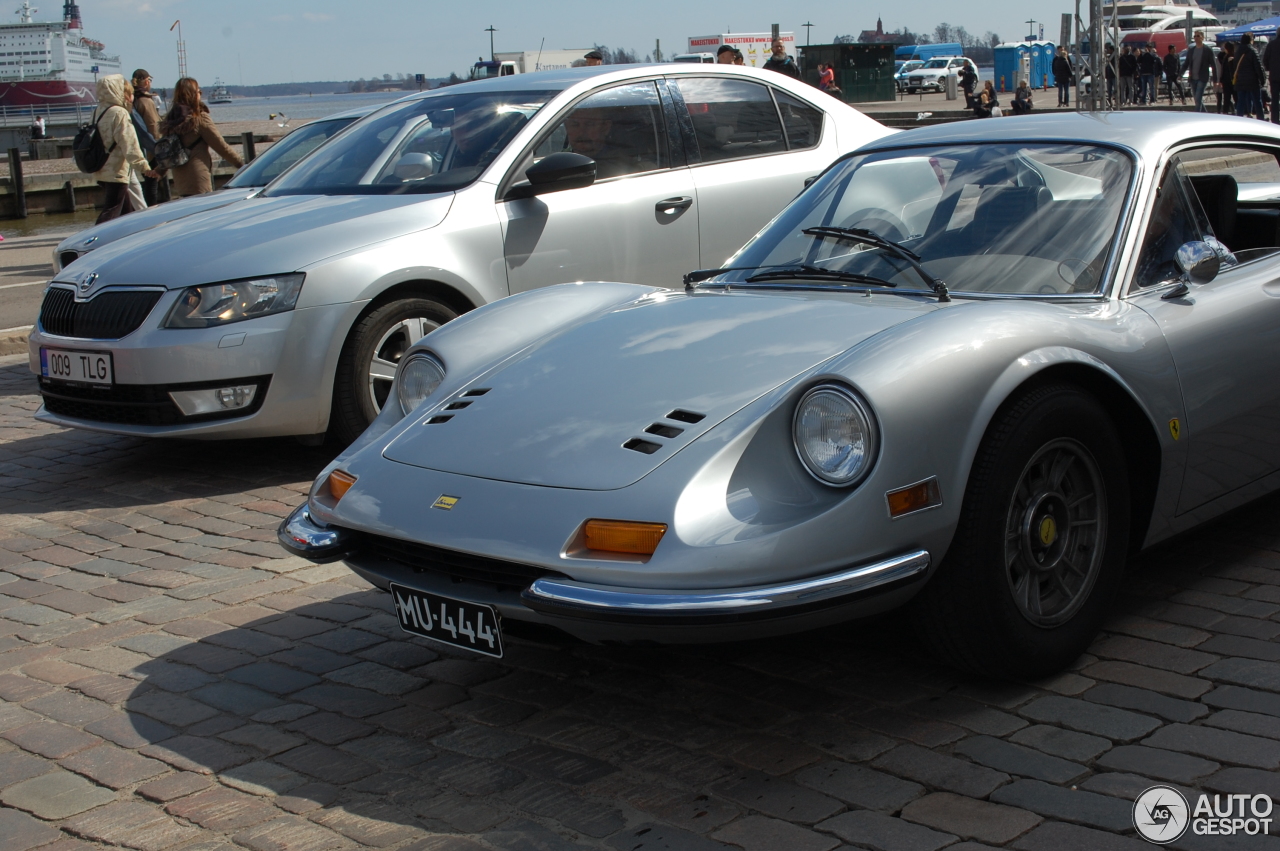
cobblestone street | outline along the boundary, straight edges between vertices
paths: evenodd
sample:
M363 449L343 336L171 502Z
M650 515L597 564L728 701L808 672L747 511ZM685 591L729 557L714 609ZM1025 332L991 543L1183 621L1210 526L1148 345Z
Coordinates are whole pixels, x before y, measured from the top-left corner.
M338 564L319 566L286 555L275 542L275 526L299 501L330 454L286 440L231 443L160 442L64 430L35 422L36 385L23 357L6 357L0 368L0 851L72 851L106 844L146 851L332 851L364 847L407 851L589 848L639 851L723 849L821 851L847 846L892 851L1005 847L1035 851L1144 848L1130 820L1136 794L1159 781L1188 790L1280 795L1280 497L1262 501L1132 563L1126 592L1106 631L1068 673L1031 685L977 680L933 664L893 619L759 643L690 648L624 648L510 639L500 662L451 653L400 632L387 598ZM1174 848L1280 849L1280 837L1194 837L1189 831Z

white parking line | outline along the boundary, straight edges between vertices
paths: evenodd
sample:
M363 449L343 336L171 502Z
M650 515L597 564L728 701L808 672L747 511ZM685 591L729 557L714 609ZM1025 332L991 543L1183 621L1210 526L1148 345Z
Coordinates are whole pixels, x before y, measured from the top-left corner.
M19 287L23 287L48 283L44 280L40 280L38 281L34 281L15 283L0 285L0 290Z

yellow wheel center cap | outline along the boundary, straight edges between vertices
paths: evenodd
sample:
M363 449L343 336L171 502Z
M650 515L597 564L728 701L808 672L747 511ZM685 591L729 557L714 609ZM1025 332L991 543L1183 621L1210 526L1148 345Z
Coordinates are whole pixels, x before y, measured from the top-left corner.
M1055 540L1057 536L1057 526L1056 522L1052 516L1047 515L1041 519L1039 526L1039 535L1041 543L1045 546L1051 545Z

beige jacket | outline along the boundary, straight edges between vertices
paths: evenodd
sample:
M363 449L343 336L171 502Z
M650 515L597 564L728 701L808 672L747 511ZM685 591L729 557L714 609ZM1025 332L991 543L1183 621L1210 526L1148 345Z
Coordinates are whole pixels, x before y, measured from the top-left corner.
M186 197L213 191L212 173L214 166L213 156L215 152L224 160L238 168L244 164L242 158L227 145L208 112L202 105L202 110L193 112L184 107L177 106L172 109L161 126L162 135L177 134L189 151L189 158L187 163L172 170L173 192L176 197Z
M122 75L114 74L99 79L96 91L99 107L95 110L94 119L104 146L110 152L105 166L93 175L96 181L106 183L130 183L130 168L137 170L140 174L150 168L140 146L125 99L125 80Z

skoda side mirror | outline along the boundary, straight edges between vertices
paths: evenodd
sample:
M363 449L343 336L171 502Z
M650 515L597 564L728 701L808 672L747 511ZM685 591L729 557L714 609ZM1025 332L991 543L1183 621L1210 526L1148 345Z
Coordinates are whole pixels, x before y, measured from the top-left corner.
M581 154L569 152L558 152L548 156L526 169L525 174L527 181L513 185L504 200L530 197L547 193L588 187L594 183L596 176L596 164L594 160Z

